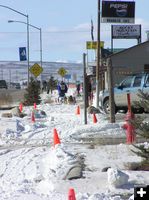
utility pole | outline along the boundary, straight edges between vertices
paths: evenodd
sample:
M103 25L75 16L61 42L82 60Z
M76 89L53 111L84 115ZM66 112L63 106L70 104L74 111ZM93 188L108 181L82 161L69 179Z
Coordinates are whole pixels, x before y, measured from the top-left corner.
M111 57L110 59L109 57L107 69L108 71L108 81L109 95L109 99L110 115L110 123L115 123L115 107L114 98L114 94L113 79L113 70Z
M84 52L83 57L83 64L84 68L83 72L84 70L83 81L84 79L83 84L83 92L84 106L84 124L87 124L87 107L88 101L87 103L88 97L87 88L86 81L87 77L86 72L86 55Z
M96 72L96 106L98 109L99 105L99 89L101 89L101 83L102 83L101 79L101 75L100 76L100 81L99 78L99 74L101 74L100 72L101 71L100 68L101 67L100 64L101 63L100 60L100 0L98 0L98 12L97 27L97 57Z

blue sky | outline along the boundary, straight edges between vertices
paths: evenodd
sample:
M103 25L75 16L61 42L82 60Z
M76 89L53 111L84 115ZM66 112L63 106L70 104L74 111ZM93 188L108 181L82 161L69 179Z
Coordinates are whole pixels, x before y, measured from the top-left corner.
M4 5L10 7L23 13L29 15L29 23L42 29L42 43L43 49L42 53L43 61L71 61L78 62L82 61L82 54L86 52L86 41L91 41L90 27L90 23L92 17L94 25L94 36L96 41L97 35L97 4L98 0L27 0L23 1L17 0L1 0L0 5ZM22 21L26 22L26 17L20 15L6 8L0 7L0 61L8 60L12 60L19 61L19 47L26 47L26 40L27 36L26 33L26 25L19 23L8 23L8 20L13 20ZM146 35L145 31L149 29L149 4L148 0L136 0L135 24L142 24L142 42L146 40ZM40 37L39 30L30 27L30 61L40 61ZM105 47L111 47L111 24L101 23L101 40L105 42ZM114 40L114 48L124 48L132 46L138 43L135 39L131 40ZM94 56L92 50L88 51L89 59L92 60Z

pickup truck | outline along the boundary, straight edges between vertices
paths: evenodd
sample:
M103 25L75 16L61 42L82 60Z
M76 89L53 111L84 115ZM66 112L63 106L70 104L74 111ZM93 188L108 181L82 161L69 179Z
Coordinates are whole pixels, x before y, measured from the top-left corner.
M149 93L149 73L143 73L139 74L136 74L127 76L118 86L114 87L114 94L115 112L116 112L120 110L124 110L127 111L128 107L127 97L127 93L130 93L131 105L134 112L138 111L137 110L135 107L135 106L134 102L139 101L138 90L140 90L145 93ZM104 90L100 92L99 97L99 105L103 110L104 112L108 114L110 110L109 103L109 92L108 90ZM139 111L143 112L143 108L140 108Z

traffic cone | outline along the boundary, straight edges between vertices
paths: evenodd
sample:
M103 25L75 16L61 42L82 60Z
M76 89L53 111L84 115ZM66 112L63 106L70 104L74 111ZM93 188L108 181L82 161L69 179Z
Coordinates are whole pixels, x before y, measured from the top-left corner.
M72 188L70 188L68 194L68 200L76 200L75 193L74 189Z
M61 143L56 129L55 127L53 131L54 137L53 135L54 141L54 146Z
M97 123L97 119L95 113L93 113L93 123Z
M23 104L21 103L20 102L19 109L21 113L23 109Z
M76 115L80 115L80 106L77 106L76 111Z
M34 109L38 108L37 107L36 103L34 103Z
M32 122L34 123L35 121L35 117L34 112L32 112L31 117Z

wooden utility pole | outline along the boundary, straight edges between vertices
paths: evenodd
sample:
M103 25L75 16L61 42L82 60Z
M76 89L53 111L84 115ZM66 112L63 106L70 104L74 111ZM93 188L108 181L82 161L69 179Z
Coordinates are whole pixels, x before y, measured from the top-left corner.
M108 71L108 81L109 95L109 99L110 115L110 123L115 123L115 108L114 97L114 93L113 78L113 71L112 62L110 58L109 57L107 69Z
M98 12L97 27L97 57L96 72L96 106L98 109L99 105L99 88L101 91L101 82L102 84L100 69L101 66L100 65L101 61L100 63L100 0L98 0ZM100 75L100 80L99 77L99 73Z

